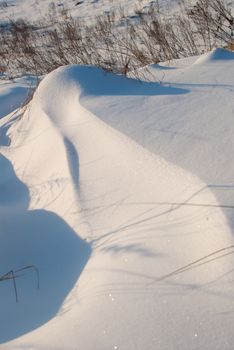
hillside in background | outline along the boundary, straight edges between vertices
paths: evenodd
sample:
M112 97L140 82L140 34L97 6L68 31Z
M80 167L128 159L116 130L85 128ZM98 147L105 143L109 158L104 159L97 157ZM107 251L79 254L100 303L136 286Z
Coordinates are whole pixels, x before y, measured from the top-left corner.
M89 21L92 21L97 15L106 14L114 10L118 10L120 8L130 17L135 15L135 10L140 10L147 11L151 6L157 4L156 0L103 0L55 0L57 1L45 0L41 1L35 0L0 0L0 19L3 21L8 18L17 19L23 19L37 21L42 19L49 14L50 14L60 17L61 11L66 10L75 17L84 18ZM180 2L176 0L161 0L159 4L168 10L173 8Z

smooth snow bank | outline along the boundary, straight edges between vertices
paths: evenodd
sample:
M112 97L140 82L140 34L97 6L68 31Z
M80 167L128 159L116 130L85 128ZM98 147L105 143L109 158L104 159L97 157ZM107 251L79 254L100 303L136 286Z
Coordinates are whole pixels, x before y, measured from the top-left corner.
M198 64L210 63L218 61L231 60L233 61L234 59L234 52L229 51L225 49L219 48L215 48L210 52L203 55L198 58L195 63Z
M234 131L233 117L234 105L233 95L234 89L233 79L234 73L234 62L233 53L225 50L216 50L222 52L224 57L230 57L225 60L217 60L208 65L210 53L203 56L205 63L193 64L194 59L186 59L169 63L164 69L152 66L151 71L156 81L160 81L163 87L183 89L187 92L177 95L169 94L138 98L133 96L126 98L116 97L104 97L98 96L90 98L87 96L81 99L82 104L106 123L133 139L151 152L158 155L197 176L205 185L203 191L210 190L215 195L220 206L233 205L234 185L233 187L234 165L231 156L234 145L233 135ZM222 208L228 218L231 229L233 229L233 219L232 210ZM180 67L175 69L167 69L171 67ZM199 63L200 59L195 58Z
M42 81L27 112L7 129L5 136L11 141L10 147L1 147L5 172L1 180L6 198L1 207L1 236L4 243L1 258L1 268L4 273L14 262L14 269L29 261L39 267L43 282L39 291L33 291L31 282L24 289L25 277L20 278L21 301L17 305L10 296L10 286L1 284L6 289L0 302L5 303L1 315L2 349L82 349L91 350L122 349L126 350L145 349L159 350L229 349L234 340L232 328L232 290L233 268L231 224L208 183L200 178L199 163L202 156L193 136L201 127L199 118L186 123L186 134L183 128L188 106L198 105L199 87L192 88L194 76L190 77L192 68L167 70L166 80L178 76L183 82L169 84L143 83L106 73L94 67L71 66L61 68L50 74ZM206 107L207 113L214 113L212 93ZM10 203L14 203L17 218L13 221ZM206 169L209 174L215 171L210 161ZM212 139L207 136L205 142L215 149ZM39 306L45 311L48 306L48 314L40 315ZM12 315L23 324L11 323ZM11 120L7 117L1 121L2 127ZM207 72L203 79L211 79L211 71ZM51 294L57 296L51 306ZM20 335L24 336L9 342L5 342ZM181 143L180 137L185 138L187 143ZM194 166L189 168L188 157ZM37 326L43 326L26 335ZM203 139L199 137L199 141L204 147ZM4 219L8 223L3 230ZM56 294L56 282L60 286ZM211 86L206 97L213 91ZM226 157L231 156L229 147ZM10 192L12 182L15 190ZM176 133L169 128L178 128ZM176 274L169 274L181 268ZM52 285L55 278L55 290Z

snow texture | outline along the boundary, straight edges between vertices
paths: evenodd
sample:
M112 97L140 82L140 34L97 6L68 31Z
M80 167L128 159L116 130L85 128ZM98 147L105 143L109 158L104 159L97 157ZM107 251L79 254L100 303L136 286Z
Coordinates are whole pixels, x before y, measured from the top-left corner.
M40 289L37 288L35 273L25 270L16 280L19 300L16 304L12 280L0 281L0 349L28 349L143 350L193 350L197 349L230 350L234 341L233 329L233 252L234 164L232 160L233 149L234 83L234 54L223 50L215 50L208 55L151 66L151 81L141 82L107 73L95 67L75 66L61 67L43 79L27 109L13 111L3 85L0 89L1 113L10 113L0 119L0 267L1 275L28 265L36 265L40 274Z

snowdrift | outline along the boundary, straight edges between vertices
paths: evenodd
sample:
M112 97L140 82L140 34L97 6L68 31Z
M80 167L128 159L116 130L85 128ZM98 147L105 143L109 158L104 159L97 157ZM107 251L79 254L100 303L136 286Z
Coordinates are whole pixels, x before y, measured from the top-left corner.
M234 168L231 161L233 145L233 68L233 55L225 52L229 59L216 61L215 65L206 65L213 58L208 56L197 64L178 62L170 67L151 67L155 81L140 82L106 73L95 67L73 66L60 68L47 76L40 84L32 101L23 115L19 111L0 120L1 134L0 217L1 254L0 263L2 274L29 265L35 265L40 271L40 289L36 288L35 274L26 271L16 279L20 302L15 302L12 280L0 282L1 331L0 339L3 349L112 349L185 349L230 349L234 340L231 325L232 316L233 242L233 182Z
M234 59L234 52L229 51L221 48L216 48L218 49L213 49L210 53L202 55L199 59L196 60L195 64L214 63L218 61L220 63L219 61L231 60L232 62Z

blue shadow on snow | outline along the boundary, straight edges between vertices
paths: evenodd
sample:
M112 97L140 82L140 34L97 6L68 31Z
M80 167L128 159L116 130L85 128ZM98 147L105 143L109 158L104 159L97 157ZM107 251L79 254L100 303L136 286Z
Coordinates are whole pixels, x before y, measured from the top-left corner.
M57 215L51 212L43 210L28 210L29 194L27 187L18 179L11 164L4 156L0 155L0 255L0 277L10 270L15 270L28 265L34 265L39 269L40 279L40 289L37 289L37 283L35 274L29 271L25 272L16 280L19 298L19 302L16 304L12 280L0 281L0 343L6 342L33 330L44 324L56 315L68 294L74 286L82 272L91 254L91 247L83 240Z
M29 90L29 89L25 87L18 86L14 87L12 85L9 89L8 87L5 92L0 94L0 104L1 108L0 113L0 119L5 116L12 112L23 104L27 97Z
M190 91L186 89L168 86L153 82L144 82L118 75L106 72L100 68L89 66L85 66L74 65L66 67L63 73L68 79L75 82L76 85L78 81L81 88L83 94L87 95L100 96L104 95L107 96L143 96L166 95L177 95L189 93Z

